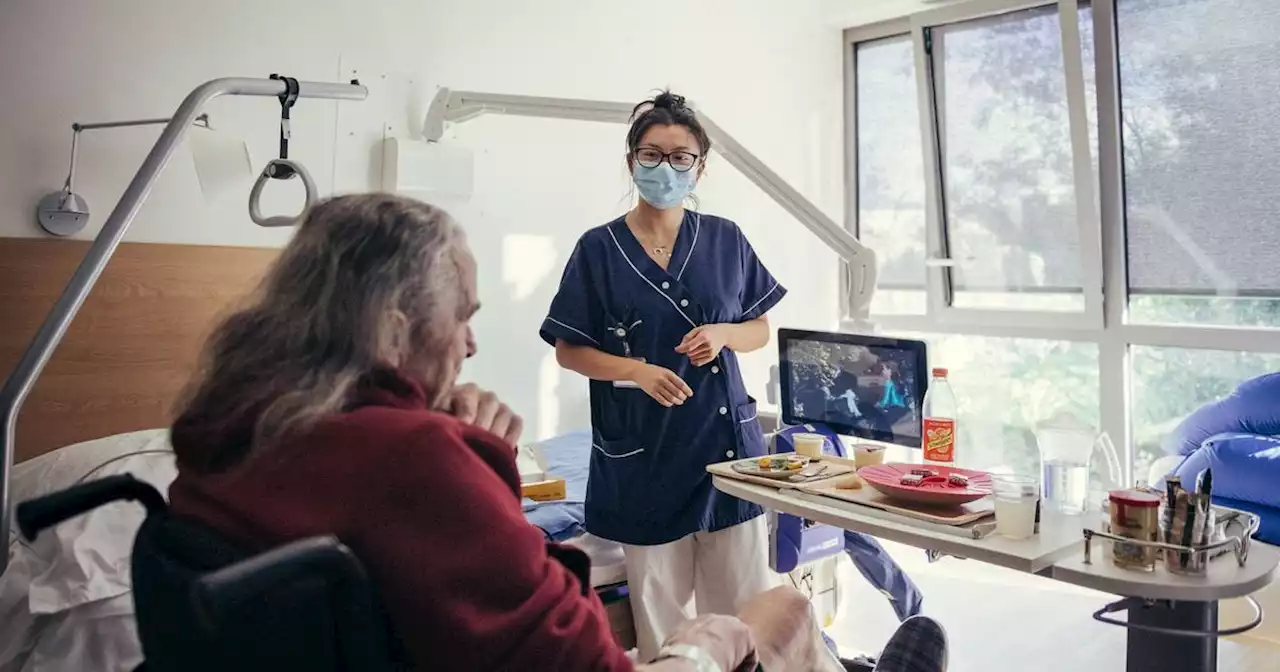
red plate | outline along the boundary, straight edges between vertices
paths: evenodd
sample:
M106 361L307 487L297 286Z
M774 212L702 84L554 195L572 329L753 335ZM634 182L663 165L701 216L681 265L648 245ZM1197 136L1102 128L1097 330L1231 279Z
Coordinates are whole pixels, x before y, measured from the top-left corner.
M957 506L983 498L993 492L991 475L986 472L935 465L918 465L899 463L887 463L862 468L857 472L867 483L886 496L895 499L933 505L952 505ZM901 483L902 476L912 473L912 469L930 469L938 474L926 478L921 486L908 486ZM965 487L951 485L947 480L951 474L959 474L969 478L969 485Z

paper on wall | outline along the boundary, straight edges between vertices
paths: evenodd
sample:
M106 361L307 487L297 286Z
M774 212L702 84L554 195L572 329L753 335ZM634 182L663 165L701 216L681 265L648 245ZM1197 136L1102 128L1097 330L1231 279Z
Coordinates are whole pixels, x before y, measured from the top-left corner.
M249 188L255 177L250 158L247 144L242 138L222 131L196 126L189 133L191 150L199 183L206 201L213 202L232 195L246 199Z

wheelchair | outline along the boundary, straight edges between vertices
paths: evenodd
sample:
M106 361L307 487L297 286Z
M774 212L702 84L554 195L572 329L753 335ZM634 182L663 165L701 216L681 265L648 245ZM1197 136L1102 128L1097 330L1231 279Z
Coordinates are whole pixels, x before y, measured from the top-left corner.
M20 504L15 512L20 532L31 541L42 530L103 505L120 500L137 501L148 513L134 540L131 571L136 621L144 659L137 672L199 672L307 670L313 672L389 671L395 669L397 645L372 583L356 556L333 536L303 539L260 554L249 554L208 528L173 516L163 496L154 487L127 474L93 481Z

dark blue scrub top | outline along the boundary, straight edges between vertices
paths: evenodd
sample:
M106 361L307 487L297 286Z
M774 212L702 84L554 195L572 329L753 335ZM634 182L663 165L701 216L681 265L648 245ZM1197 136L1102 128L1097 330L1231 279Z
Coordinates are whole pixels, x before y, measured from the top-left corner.
M762 431L756 419L756 402L746 392L735 353L725 348L713 363L696 368L673 348L696 326L719 323L739 323L761 317L787 293L765 268L736 224L723 218L686 211L667 271L652 261L621 218L584 233L572 254L539 335L552 346L559 339L571 344L594 347L614 355L636 357L674 371L695 393L684 405L665 409L640 389L591 380L590 388L593 446L586 500L586 529L594 535L630 545L655 545L674 541L698 531L716 531L751 520L763 513L759 507L715 491L705 468L708 464L766 453Z

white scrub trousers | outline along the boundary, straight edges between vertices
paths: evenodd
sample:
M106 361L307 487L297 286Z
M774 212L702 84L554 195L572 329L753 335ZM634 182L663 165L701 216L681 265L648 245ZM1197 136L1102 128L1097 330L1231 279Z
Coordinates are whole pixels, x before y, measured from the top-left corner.
M736 615L746 601L778 585L777 575L768 567L768 534L766 515L741 524L715 532L698 532L670 543L652 546L624 545L630 601L636 629L639 662L650 662L656 657L665 641L681 623L701 614Z

